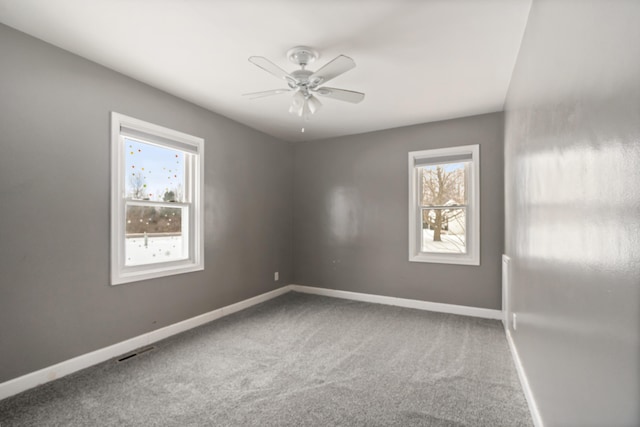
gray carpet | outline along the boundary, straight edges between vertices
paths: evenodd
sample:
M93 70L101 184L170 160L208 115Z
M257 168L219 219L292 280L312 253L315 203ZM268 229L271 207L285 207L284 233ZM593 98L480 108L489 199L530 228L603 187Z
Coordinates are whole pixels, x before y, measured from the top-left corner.
M0 426L416 426L532 426L531 420L510 354L501 324L495 321L294 293L290 293L155 344L155 349L122 362L109 361L10 398L0 401Z

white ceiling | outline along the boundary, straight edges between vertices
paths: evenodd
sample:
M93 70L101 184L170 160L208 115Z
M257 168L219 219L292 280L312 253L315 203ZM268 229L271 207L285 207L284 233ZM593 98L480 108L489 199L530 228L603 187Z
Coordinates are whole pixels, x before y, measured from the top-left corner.
M0 22L249 126L285 140L298 141L352 134L502 110L532 0L143 0L0 0ZM284 57L287 50L298 45L307 45L319 51L321 57L308 68L314 70L340 54L353 57L358 67L330 81L330 86L364 92L367 97L358 105L322 98L324 107L307 122L288 113L291 94L248 100L243 93L286 87L285 83L248 62L248 56L264 56L290 72L297 68Z

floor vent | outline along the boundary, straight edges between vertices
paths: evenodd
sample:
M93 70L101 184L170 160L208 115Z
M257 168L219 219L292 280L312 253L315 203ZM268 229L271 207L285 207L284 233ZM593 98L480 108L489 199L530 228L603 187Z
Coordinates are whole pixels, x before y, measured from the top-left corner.
M118 359L117 358L117 362L123 362L142 354L153 350L156 348L153 346L145 348L136 351L132 353L126 355Z

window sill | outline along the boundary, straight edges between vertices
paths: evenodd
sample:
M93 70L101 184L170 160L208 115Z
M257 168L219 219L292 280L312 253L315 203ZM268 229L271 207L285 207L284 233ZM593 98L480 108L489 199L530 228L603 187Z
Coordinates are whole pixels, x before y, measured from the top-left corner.
M408 260L411 262L434 263L445 264L466 265L479 266L480 262L479 257L474 257L467 255L439 254L418 253L420 254L411 255Z
M131 271L124 271L120 270L119 274L114 274L111 283L113 285L118 285L138 281L192 272L204 270L204 264L195 264L189 261L187 265L179 266L160 266L157 268L150 268L146 265L143 270Z

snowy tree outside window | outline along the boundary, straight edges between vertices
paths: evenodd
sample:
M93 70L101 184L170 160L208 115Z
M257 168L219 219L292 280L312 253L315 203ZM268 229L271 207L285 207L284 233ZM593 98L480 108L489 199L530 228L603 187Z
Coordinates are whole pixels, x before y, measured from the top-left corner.
M466 253L466 192L467 172L469 168L469 162L460 162L458 163L442 164L419 167L420 193L420 207L422 219L422 228L421 251L426 252L435 252Z

